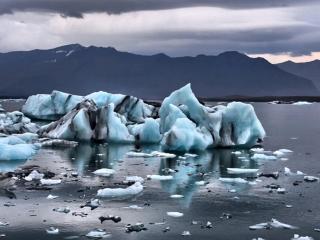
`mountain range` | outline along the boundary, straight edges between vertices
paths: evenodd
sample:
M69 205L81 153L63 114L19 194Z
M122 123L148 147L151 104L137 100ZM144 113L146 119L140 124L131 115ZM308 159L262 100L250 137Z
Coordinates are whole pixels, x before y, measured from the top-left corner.
M205 98L239 95L244 96L316 96L320 93L311 79L313 75L303 74L298 74L287 64L274 65L262 58L251 58L235 51L222 53L216 56L199 55L194 57L170 57L164 54L157 54L148 56L119 51L110 47L105 48L92 46L86 47L77 44L73 44L46 50L19 51L4 53L0 53L0 96L20 97L38 93L50 93L53 89L83 95L99 90L132 95L147 99L162 99L176 89L190 82L196 95Z

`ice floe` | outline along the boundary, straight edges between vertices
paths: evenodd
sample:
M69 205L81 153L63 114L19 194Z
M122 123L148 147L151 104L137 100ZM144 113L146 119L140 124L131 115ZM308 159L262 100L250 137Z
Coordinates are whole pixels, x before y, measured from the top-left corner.
M253 169L237 168L227 168L227 172L230 174L235 174L250 173L256 173L260 170L258 169Z
M119 197L123 197L136 195L142 192L143 190L143 185L139 182L137 182L132 185L126 188L106 188L98 190L97 195L99 197L114 198Z
M272 218L270 222L266 222L253 225L248 228L251 230L267 229L274 228L293 229L297 229L297 227L287 224L281 222L276 219Z
M102 168L97 170L96 170L92 173L99 176L101 176L108 177L114 174L115 172L115 170L114 169Z
M177 218L180 217L184 216L184 214L180 212L167 212L167 215L173 217Z
M154 180L161 180L159 181L172 180L173 178L173 176L169 175L147 175L147 179Z

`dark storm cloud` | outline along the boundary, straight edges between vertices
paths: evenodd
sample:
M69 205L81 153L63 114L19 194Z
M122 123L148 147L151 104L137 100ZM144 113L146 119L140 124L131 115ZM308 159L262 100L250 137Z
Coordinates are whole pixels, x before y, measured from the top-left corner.
M283 7L307 4L319 1L317 0L0 0L0 14L11 13L18 11L40 11L60 13L62 16L77 17L82 17L83 13L102 12L106 12L112 14L144 10L158 10L178 8L200 6L207 6L234 9L266 8Z

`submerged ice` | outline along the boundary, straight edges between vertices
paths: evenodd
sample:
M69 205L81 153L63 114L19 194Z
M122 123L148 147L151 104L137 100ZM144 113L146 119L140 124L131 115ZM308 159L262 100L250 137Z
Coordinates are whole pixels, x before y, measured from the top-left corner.
M50 95L37 95L29 97L22 111L28 116L40 119L52 119L56 121L42 127L38 132L41 137L71 140L92 141L103 141L119 143L133 143L137 144L152 143L160 143L163 150L184 152L202 150L212 147L228 147L232 146L251 147L261 142L265 136L265 132L251 105L239 102L233 102L225 106L208 107L200 103L193 93L189 84L173 92L173 93L164 100L160 107L147 104L142 100L134 97L103 92L96 92L84 97L55 91Z

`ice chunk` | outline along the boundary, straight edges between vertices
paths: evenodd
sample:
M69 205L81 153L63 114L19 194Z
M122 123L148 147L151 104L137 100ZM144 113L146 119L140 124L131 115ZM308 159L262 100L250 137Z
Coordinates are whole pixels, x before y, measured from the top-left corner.
M24 178L26 181L39 180L41 180L44 176L44 174L42 174L35 170L33 170L28 176Z
M278 157L282 157L287 154L292 153L292 151L288 149L280 149L275 151L272 153Z
M59 229L57 228L51 227L48 229L46 229L46 232L49 234L55 235L59 234Z
M126 188L106 188L98 190L97 195L99 197L106 197L108 198L129 196L136 195L142 192L143 191L143 187L141 183L139 182L137 182L132 185Z
M259 153L255 153L251 158L251 159L256 160L276 160L277 158L276 156L268 155Z
M258 169L252 169L236 168L227 168L228 173L231 174L235 174L250 173L256 173L260 170Z
M58 198L60 196L54 195L49 194L47 197L47 199L51 200L54 199Z
M61 182L61 180L59 179L41 179L40 181L42 185L53 185L60 184Z
M115 170L114 169L102 168L103 169L99 169L93 172L95 175L101 176L108 177L114 174L115 172Z
M164 181L167 180L172 180L173 178L173 176L169 175L147 175L147 179L156 180Z
M313 104L311 102L303 101L299 101L291 104L294 105L308 105Z
M144 208L137 205L131 205L127 207L123 207L126 209L130 209L139 210L145 209Z
M242 178L221 178L220 176L219 180L222 182L229 183L248 183L248 181Z
M153 156L163 158L175 158L176 156L175 154L171 153L162 152L156 151L154 151L150 154Z
M319 178L318 177L310 176L304 176L304 181L309 182L315 182L319 181Z
M294 237L290 239L293 240L315 240L311 237L307 236L299 236L298 234L294 234Z
M1 113L0 114L0 133L9 134L13 134L24 133L28 132L35 133L38 131L39 127L34 123L32 123L30 119L24 116L24 114L18 111L13 111L15 112Z
M106 232L105 230L100 229L96 229L94 230L93 230L86 234L85 236L92 239L101 239L111 237L111 234Z
M125 154L129 157L145 157L143 158L153 157L153 155L151 154L140 152L129 152Z
M139 182L143 184L144 183L144 179L142 177L136 176L127 176L125 179L126 182Z
M40 148L40 144L17 144L13 145L7 144L1 144L0 142L0 160L25 160L30 158L35 155Z
M181 235L184 236L191 236L191 235L190 231L183 231Z
M281 222L273 218L272 218L270 222L256 224L249 227L250 231L251 230L268 229L273 227L274 228L292 229L297 229L297 227L287 224Z
M180 212L167 212L167 215L172 217L176 217L175 218L184 216L184 214Z
M185 196L177 194L172 194L174 195L170 195L170 198L177 199L183 198Z

